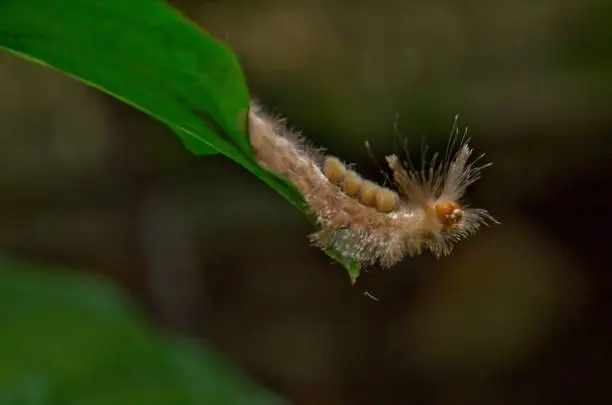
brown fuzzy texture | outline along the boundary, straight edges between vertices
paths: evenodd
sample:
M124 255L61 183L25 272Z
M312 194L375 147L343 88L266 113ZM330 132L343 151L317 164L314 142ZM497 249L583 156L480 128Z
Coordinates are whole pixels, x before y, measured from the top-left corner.
M478 179L484 166L475 166L467 163L472 151L465 140L461 140L457 153L452 157L448 152L446 161L438 165L433 160L430 167L418 172L414 170L406 171L394 155L386 157L401 196L396 208L388 213L381 212L374 207L365 205L358 199L347 195L341 186L330 182L323 171L325 157L322 150L313 148L301 137L285 127L282 120L266 115L258 104L253 101L249 115L249 130L250 140L260 164L287 179L302 193L311 211L316 215L320 230L311 235L312 242L322 248L332 247L346 258L359 261L365 265L381 264L384 268L396 264L407 255L418 255L426 248L436 255L449 254L454 243L475 232L483 223L494 220L485 210L461 208L460 200L468 186ZM454 147L457 134L453 134L449 146Z

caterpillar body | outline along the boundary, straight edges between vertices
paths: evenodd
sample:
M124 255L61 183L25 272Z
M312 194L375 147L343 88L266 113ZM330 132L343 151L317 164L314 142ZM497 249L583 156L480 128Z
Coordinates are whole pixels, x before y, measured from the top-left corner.
M395 265L407 256L414 256L428 250L437 256L450 254L454 244L477 231L481 225L496 221L486 210L466 207L461 201L467 187L480 178L482 170L491 164L478 164L483 155L470 162L472 151L466 138L459 139L456 125L453 129L445 158L439 161L436 154L427 166L418 170L403 164L395 154L385 157L398 191L379 185L363 178L336 157L324 155L324 150L310 145L306 139L287 128L281 120L265 113L259 103L252 101L249 112L249 138L257 159L261 165L290 181L303 195L308 206L317 219L319 230L310 235L311 242L321 248L333 248L345 258L356 260L367 266L377 264L386 267Z

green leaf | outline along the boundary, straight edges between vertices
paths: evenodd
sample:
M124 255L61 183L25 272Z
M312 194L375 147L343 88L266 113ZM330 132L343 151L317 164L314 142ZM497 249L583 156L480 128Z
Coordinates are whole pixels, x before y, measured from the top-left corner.
M171 341L152 328L108 282L98 278L81 276L66 269L44 267L28 263L0 258L0 354L0 404L38 405L43 404L133 405L137 404L160 405L216 404L225 405L273 405L285 402L244 379L213 351L205 347L184 341Z
M0 45L23 57L59 70L138 108L175 129L179 129L197 139L208 148L249 161L249 157L240 156L251 149L241 119L246 115L249 97L241 70L235 57L225 45L204 33L163 2L155 0L107 0L103 1L75 0L9 0L0 2Z
M175 133L181 140L186 149L192 153L199 156L206 156L216 154L219 152L211 146L204 144L194 137L180 129L177 128L173 130Z
M206 33L161 0L1 0L0 5L0 47L19 56L49 67L81 81L133 106L167 125L180 137L187 149L198 155L207 155L217 152L222 153L256 175L300 210L308 212L301 194L287 181L263 169L255 160L246 129L249 95L243 74L236 57L226 45ZM354 272L359 264L341 262Z
M340 254L333 250L329 249L324 251L329 257L338 262L343 264L347 270L350 278L351 283L354 285L356 282L360 274L361 265L360 262L355 261L346 259L340 256Z

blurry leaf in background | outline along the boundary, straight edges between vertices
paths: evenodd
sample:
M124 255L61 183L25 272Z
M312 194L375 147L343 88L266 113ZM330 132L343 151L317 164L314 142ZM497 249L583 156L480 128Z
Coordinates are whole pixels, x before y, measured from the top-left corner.
M223 360L205 349L191 344L167 341L156 335L122 298L102 279L79 276L61 269L42 268L37 265L0 258L0 323L2 330L0 337L0 404L58 404L63 403L128 405L141 404L161 404L272 405L284 402L239 377Z
M188 150L197 155L206 155L219 152L234 160L260 178L300 210L306 211L302 195L287 181L266 171L257 164L250 146L246 129L249 94L241 68L234 53L224 44L204 32L163 1L153 0L106 0L93 2L85 0L5 0L0 3L0 47L34 62L51 67L103 91L141 110L170 127L181 139ZM353 278L359 273L359 264L354 262L342 262ZM338 260L338 256L328 253L331 257Z

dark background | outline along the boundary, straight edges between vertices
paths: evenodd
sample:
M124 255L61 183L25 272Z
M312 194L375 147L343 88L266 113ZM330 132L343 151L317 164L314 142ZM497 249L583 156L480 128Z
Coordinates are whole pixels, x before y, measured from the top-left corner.
M434 150L444 148L455 113L468 126L477 152L485 152L494 165L468 193L471 204L488 209L504 225L487 228L458 246L452 256L437 260L427 254L387 270L371 269L352 287L345 270L307 243L311 229L304 216L253 176L223 157L198 158L190 155L170 131L139 112L66 77L7 54L0 55L0 248L5 252L91 270L117 280L163 329L182 335L202 337L255 380L298 404L612 404L611 238L612 114L612 3L603 0L423 1L174 1L175 5L237 51L253 94L315 142L356 165L363 175L380 181L384 178L363 145L368 139L379 163L396 148L395 119L400 133L418 146L424 137Z

